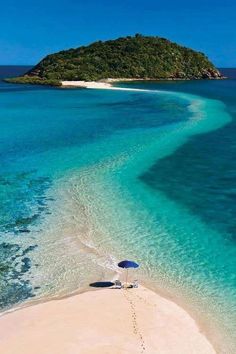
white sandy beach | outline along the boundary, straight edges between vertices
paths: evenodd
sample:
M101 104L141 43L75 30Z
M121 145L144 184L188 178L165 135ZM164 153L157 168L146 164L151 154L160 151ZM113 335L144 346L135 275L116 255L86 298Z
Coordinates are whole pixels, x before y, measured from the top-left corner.
M128 88L115 87L111 84L115 83L120 82L125 82L142 81L146 82L151 81L159 81L161 80L153 79L142 79L138 78L134 79L126 78L119 78L115 79L110 78L106 79L102 80L104 81L82 81L84 80L78 81L61 81L62 87L67 88L77 87L81 88L94 89L104 89L125 90L136 90L138 89ZM165 79L165 81L172 81L172 79ZM138 90L141 91L147 91L144 89ZM177 80L179 79L174 79Z
M92 353L105 354L145 353L154 354L213 354L215 351L204 335L200 332L194 320L183 309L172 302L143 287L136 289L123 290L107 289L92 291L59 300L55 300L25 308L2 316L0 320L0 354L88 354Z
M67 88L77 87L81 88L94 89L106 89L121 90L125 91L126 90L130 91L130 90L134 91L137 90L142 91L146 91L146 90L130 88L117 87L113 86L113 83L120 82L126 82L139 81L143 81L145 80L137 79L106 79L102 81L61 81L62 87Z
M105 82L89 81L91 82L85 81L63 81L61 82L63 87L77 87L93 89L111 89L112 87L111 83L109 82Z

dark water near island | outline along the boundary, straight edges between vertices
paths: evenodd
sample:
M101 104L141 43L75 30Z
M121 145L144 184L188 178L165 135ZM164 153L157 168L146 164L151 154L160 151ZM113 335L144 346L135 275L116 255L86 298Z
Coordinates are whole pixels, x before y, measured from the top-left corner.
M67 294L86 287L90 280L97 280L108 269L116 269L116 262L122 258L135 258L141 265L139 278L155 289L161 289L177 301L185 304L200 322L206 323L210 337L220 337L217 344L222 352L233 353L234 338L236 326L236 237L236 69L223 69L228 80L118 84L118 86L135 90L120 91L110 90L63 90L56 88L0 83L0 307L5 310L31 299L40 299ZM22 73L29 68L0 67L0 77L13 76Z
M236 149L236 97L235 93L236 85L236 69L223 69L222 72L230 79L219 82L189 82L178 84L174 84L174 91L179 90L188 92L223 101L226 105L228 111L231 115L233 119L231 123L220 129L206 135L192 137L187 143L177 150L174 154L167 158L157 162L149 171L142 176L142 179L155 189L161 190L172 199L184 204L192 212L198 214L204 222L208 223L213 228L224 234L232 243L236 242L236 171L235 167Z

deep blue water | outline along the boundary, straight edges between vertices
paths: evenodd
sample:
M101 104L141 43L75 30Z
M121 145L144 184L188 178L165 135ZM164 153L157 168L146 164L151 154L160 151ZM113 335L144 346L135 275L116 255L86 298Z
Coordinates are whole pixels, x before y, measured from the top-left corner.
M224 69L223 72L231 79L222 81L188 82L177 83L160 85L161 89L165 89L168 85L171 90L188 92L223 101L226 106L228 111L233 119L231 123L220 129L211 133L193 137L172 155L159 161L146 172L141 178L153 188L162 191L172 199L176 200L184 205L210 225L221 233L232 242L232 247L235 247L236 237L236 221L235 217L236 213L236 135L236 69Z
M192 138L172 155L164 159L160 160L154 165L143 175L139 177L154 189L161 190L172 199L176 200L189 208L192 212L197 214L207 223L220 232L232 242L232 248L236 240L236 161L236 74L236 69L222 69L223 74L229 78L228 80L216 81L172 82L146 84L149 89L156 88L167 91L186 92L214 99L218 99L225 103L228 111L233 119L231 123L220 129L211 133L195 136ZM145 87L145 84L140 84L136 83L131 86L136 87Z
M235 264L236 248L235 242L236 180L236 70L228 69L223 71L229 80L144 83L121 83L117 86L147 90L143 91L64 90L56 88L0 83L0 291L0 307L4 309L28 299L69 293L87 284L88 278L104 272L104 264L114 266L112 259L134 257L142 264L140 277L157 289L163 288L176 299L188 299L189 307L196 309L196 316L203 320L206 316L211 333L220 324L229 337L233 338L236 326L234 313L236 295ZM0 77L19 75L28 68L6 67L0 69ZM95 248L99 257L81 251L81 244ZM82 244L75 243L78 238Z

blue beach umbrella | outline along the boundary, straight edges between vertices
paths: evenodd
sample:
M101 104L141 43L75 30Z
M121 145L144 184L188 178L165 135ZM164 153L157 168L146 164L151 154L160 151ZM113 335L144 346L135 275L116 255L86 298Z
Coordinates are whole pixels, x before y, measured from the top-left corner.
M125 260L120 262L119 261L118 266L122 268L126 268L127 272L126 273L126 283L127 285L128 273L128 269L131 268L138 268L139 266L140 265L136 263L136 262L128 260Z

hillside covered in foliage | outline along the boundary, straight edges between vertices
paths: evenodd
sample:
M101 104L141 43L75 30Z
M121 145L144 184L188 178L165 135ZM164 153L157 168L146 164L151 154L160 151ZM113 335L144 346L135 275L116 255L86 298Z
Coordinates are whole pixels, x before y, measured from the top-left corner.
M158 37L144 36L138 34L133 37L129 36L103 42L99 41L87 46L82 46L78 48L61 51L47 56L22 77L11 79L8 81L23 83L37 83L59 85L61 80L83 80L87 81L102 80L109 78L118 78L151 79L155 80L166 79L195 79L220 78L221 74L203 53L197 52L191 49L181 46L166 39Z

